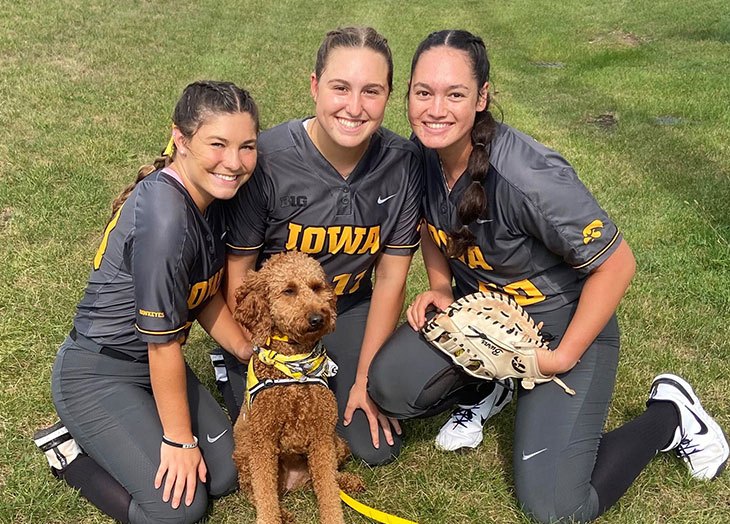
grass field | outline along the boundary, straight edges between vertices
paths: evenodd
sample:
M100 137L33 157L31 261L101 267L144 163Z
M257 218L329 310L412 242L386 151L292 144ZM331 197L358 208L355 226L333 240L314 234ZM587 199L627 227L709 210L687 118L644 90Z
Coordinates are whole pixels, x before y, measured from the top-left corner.
M48 386L55 350L67 333L114 196L166 144L172 107L185 84L203 78L231 80L249 88L260 106L263 128L313 112L308 88L315 52L325 32L339 25L373 25L390 39L395 61L395 87L384 125L408 136L403 99L412 51L430 31L450 27L466 28L485 37L492 62L492 85L507 122L563 153L622 230L638 261L637 275L619 309L623 352L607 426L610 430L642 412L651 377L669 369L688 378L723 428L730 428L730 328L730 109L730 11L725 0L641 0L606 3L595 0L535 1L373 2L324 2L201 0L196 2L146 1L2 0L0 12L0 311L0 523L98 523L110 521L66 486L54 479L30 438L34 430L56 420ZM373 470L352 462L347 467L364 475L369 489L359 500L422 524L527 522L517 506L512 487L511 458L513 405L487 426L483 445L476 452L456 455L437 452L431 442L444 417L406 423L404 454L393 464ZM619 503L598 521L604 523L730 523L730 474L708 484L692 480L679 460L663 455L653 462ZM254 510L236 493L212 505L209 523L254 522ZM198 329L186 349L188 359L207 384L214 385L206 354L213 343ZM303 523L317 522L313 495L293 494L287 502ZM415 264L408 295L424 290L423 270ZM348 522L369 522L346 509Z

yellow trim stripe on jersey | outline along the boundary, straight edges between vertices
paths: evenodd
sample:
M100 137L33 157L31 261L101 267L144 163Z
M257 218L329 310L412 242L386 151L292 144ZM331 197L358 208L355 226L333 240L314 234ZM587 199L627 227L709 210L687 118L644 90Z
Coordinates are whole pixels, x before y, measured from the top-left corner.
M226 246L231 248L234 249L244 251L250 251L259 249L263 247L264 243L259 244L258 246L250 247L240 247L226 242Z
M359 513L376 521L385 524L417 524L417 523L377 510L359 502L349 496L342 491L340 491L340 497L346 504Z
M410 248L417 247L420 243L421 242L419 238L419 241L414 244L410 245L385 245L386 248Z
M615 236L612 239L603 249L592 258L588 261L583 264L577 266L573 266L573 269L580 269L589 265L605 253L615 242L619 238L620 231L617 229Z
M173 334L185 329L191 326L193 322L186 322L183 326L177 329L169 331L150 331L141 329L135 322L135 328L140 332L144 334L157 335L162 335Z

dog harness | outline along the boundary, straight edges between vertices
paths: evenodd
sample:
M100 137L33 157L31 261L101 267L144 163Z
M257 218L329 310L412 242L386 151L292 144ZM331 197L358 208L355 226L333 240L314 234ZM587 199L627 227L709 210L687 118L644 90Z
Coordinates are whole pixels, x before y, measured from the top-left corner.
M283 355L269 348L271 339L284 342L292 343L287 336L271 336L263 347L254 346L253 350L257 357L262 363L273 366L289 378L259 380L254 373L253 359L250 360L247 372L245 402L249 410L256 395L262 391L278 385L316 384L328 387L327 377L335 376L339 367L327 356L324 346L320 339L309 354Z

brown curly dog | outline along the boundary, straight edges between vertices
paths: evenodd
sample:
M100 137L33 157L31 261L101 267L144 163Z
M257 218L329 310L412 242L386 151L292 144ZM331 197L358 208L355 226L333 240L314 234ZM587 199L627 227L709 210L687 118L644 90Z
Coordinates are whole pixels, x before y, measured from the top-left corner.
M339 496L339 486L349 491L360 491L363 487L362 481L354 475L336 471L348 455L346 444L335 432L337 406L333 392L322 383L299 381L264 359L273 355L291 360L293 355L316 354L317 344L322 336L334 330L336 315L336 297L318 262L301 252L289 252L272 256L258 272L250 271L237 291L234 319L252 333L252 342L261 349L252 358L253 368L249 367L249 391L256 394L243 408L234 428L235 449L233 457L239 472L239 484L257 509L257 524L275 524L292 520L292 515L280 506L279 497L285 487L279 471L288 470L288 465L306 457L316 493L322 524L344 524L343 514ZM290 381L290 385L277 383L271 387L251 388L251 370L260 384L266 384L268 379Z

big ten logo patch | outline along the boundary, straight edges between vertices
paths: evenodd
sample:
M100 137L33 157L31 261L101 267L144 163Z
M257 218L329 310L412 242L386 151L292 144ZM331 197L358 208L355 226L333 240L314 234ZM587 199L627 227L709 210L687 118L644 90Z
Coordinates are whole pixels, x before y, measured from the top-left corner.
M332 254L336 254L340 252L351 254L378 253L380 246L380 226L309 226L305 226L294 223L288 223L289 232L285 248L289 250L297 250L310 254L326 252Z
M284 196L280 197L280 207L284 208L289 207L306 207L308 202L306 196L295 196L292 195L288 196Z
M219 271L206 281L198 282L192 285L190 291L187 303L190 310L194 309L206 300L213 296L218 290L222 281L224 269L222 267Z
M603 229L604 225L601 220L595 220L583 229L583 241L585 245L601 237L601 233L600 229Z

